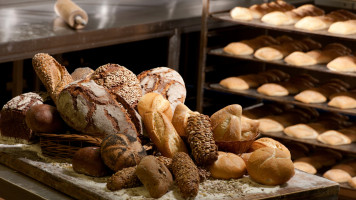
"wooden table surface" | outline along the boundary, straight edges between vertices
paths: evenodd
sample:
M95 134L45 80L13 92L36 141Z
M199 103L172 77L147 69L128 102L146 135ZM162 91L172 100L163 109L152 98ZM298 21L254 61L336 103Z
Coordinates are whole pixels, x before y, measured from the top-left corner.
M72 169L71 165L67 163L61 163L50 161L39 154L35 151L25 150L20 146L12 147L8 145L5 146L0 144L0 163L24 174L76 199L105 200L118 199L145 199L149 198L148 192L142 187L131 189L121 190L116 192L112 192L106 189L106 178L93 178L83 175L75 173ZM339 184L320 177L312 175L296 170L295 176L285 184L280 186L272 187L256 184L247 177L243 178L245 184L239 188L231 189L228 193L218 194L203 189L206 188L215 189L215 185L221 187L236 185L240 180L224 181L222 180L208 181L201 184L199 193L196 199L276 199L336 199L339 191ZM176 187L171 191L160 199L182 199ZM202 186L212 184L211 186Z

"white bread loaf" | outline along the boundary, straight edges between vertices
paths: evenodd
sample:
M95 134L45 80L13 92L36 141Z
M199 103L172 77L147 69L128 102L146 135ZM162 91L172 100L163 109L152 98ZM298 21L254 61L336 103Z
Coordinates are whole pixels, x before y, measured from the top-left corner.
M304 52L298 51L296 51L290 54L286 57L285 57L284 61L289 64L297 66L305 66L317 64L317 62L315 58L311 56Z
M352 177L346 171L339 169L331 169L327 171L323 174L323 178L324 177L328 179L339 183L348 182Z
M297 28L301 29L308 30L312 31L319 30L327 29L334 21L329 19L328 17L322 16L307 16L298 21L294 26Z
M355 72L356 70L356 57L354 56L341 56L336 58L327 64L327 68L333 71L344 72Z
M250 147L249 151L251 151L252 152L257 150L258 149L266 147L272 148L276 148L284 152L288 157L289 158L291 158L291 154L287 147L286 147L281 143L278 141L271 138L266 137L262 137L253 142Z
M328 30L328 32L337 34L346 35L355 34L356 32L356 20L348 20L346 21L340 22L336 22L331 25Z
M138 111L142 118L144 117L145 113L150 112L158 111L164 113L169 120L172 120L173 115L170 102L161 95L162 94L152 92L151 93L147 93L141 98L140 99L137 105L137 107Z
M317 137L317 140L322 143L332 145L338 145L349 144L353 141L351 139L342 133L343 132L333 130L329 130L321 134Z
M253 15L251 11L250 12L249 8L241 7L237 7L233 8L230 12L230 17L231 15L232 19L236 19L241 20L248 21L253 19Z
M289 93L287 89L281 85L276 83L267 83L257 88L257 92L268 96L287 96Z
M356 95L356 91L354 90L352 91L351 91L343 93L335 94L328 103L328 106L337 107L337 108L346 109L351 109L356 108L356 98L355 100Z
M299 162L295 162L293 163L295 168L299 170L303 171L310 174L316 174L317 171L314 166L306 162L305 162L297 161Z

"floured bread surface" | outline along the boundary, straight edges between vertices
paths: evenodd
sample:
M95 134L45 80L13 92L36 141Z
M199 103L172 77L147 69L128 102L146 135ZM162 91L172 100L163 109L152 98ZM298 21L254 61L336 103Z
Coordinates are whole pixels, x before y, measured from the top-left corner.
M267 83L265 84L264 84L257 89L257 93L258 92L262 94L269 96L286 96L290 93L289 92L286 88L281 85L274 83Z
M289 64L299 66L305 66L317 64L317 61L313 57L306 53L298 51L292 53L286 57L285 57L284 61Z
M317 131L316 131L311 127L305 124L295 124L297 125L290 126L284 129L284 133L289 136L297 138L308 139L316 139L318 135L319 135Z
M326 102L327 98L323 95L320 93L316 91L310 90L306 90L296 95L294 98L299 101L306 103L321 103Z
M326 19L325 17L315 16L307 16L299 20L295 25L295 27L301 29L313 31L317 30L321 30L326 29L331 25L331 21L329 20L324 20Z
M278 60L282 59L284 56L282 52L275 48L271 47L263 47L259 49L258 49L254 54L255 57L261 60L269 61Z
M289 25L294 23L293 19L288 15L284 12L279 11L276 11L269 13L263 16L261 20L261 21L265 23L279 26L282 25Z
M102 138L109 134L115 134L119 133L126 134L133 136L137 136L137 131L133 122L132 121L127 109L133 109L130 107L125 108L124 105L115 100L111 94L102 86L98 85L93 81L84 80L86 81L76 81L66 87L60 94L58 99L57 108L65 122L74 129L86 134Z
M293 163L295 168L299 170L303 171L310 174L316 174L317 171L314 166L306 162L296 161L298 162L295 162Z
M179 103L184 103L186 96L186 91L185 84L183 79L178 72L174 70L167 67L159 67L141 72L137 77L139 79L142 89L143 95L147 93L154 92L162 94L171 104L172 109L173 113L175 108Z
M230 16L234 19L248 21L253 19L253 16L251 12L248 8L242 7L237 7L233 8L230 12Z
M135 107L142 96L142 91L140 83L136 76L133 72L126 68L122 66L115 64L106 64L96 69L94 73L91 75L91 79L95 81L99 85L101 85L108 89L111 92L121 96L123 98L131 105L129 106Z
M356 33L356 20L348 20L346 21L340 22L336 22L334 23L329 27L328 32L334 33L336 34L347 35Z
M356 58L353 56L340 56L331 61L327 64L327 68L333 71L344 72L355 72L356 70Z

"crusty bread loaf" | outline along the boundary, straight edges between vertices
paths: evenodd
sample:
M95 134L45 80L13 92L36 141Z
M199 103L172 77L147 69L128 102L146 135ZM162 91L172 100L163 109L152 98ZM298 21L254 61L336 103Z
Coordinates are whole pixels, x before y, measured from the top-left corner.
M285 183L292 177L293 177L295 172L293 163L288 155L282 151L276 148L264 147L266 148L261 148L253 152L248 160L247 165L247 169L248 173L253 180L259 183L267 185L279 185Z
M295 168L310 174L316 174L317 171L314 166L306 162L298 161L299 162L295 162L293 163Z
M331 61L327 64L327 68L333 71L344 72L355 72L356 70L356 57L354 56L349 55L347 56L342 56L338 57Z
M79 67L81 68L76 68L71 74L72 77L74 81L87 78L93 73L94 73L94 70L88 67Z
M324 177L328 179L339 183L348 182L352 177L346 171L339 169L331 169L327 171L323 174L323 178Z
M141 72L137 77L139 79L142 89L142 95L152 92L156 92L161 94L171 103L172 111L174 112L176 106L180 103L184 103L186 96L186 91L185 84L183 79L178 72L174 70L167 67L159 67Z
M62 91L58 97L57 108L65 122L70 126L80 132L90 135L103 138L107 135L119 133L126 134L135 137L139 133L135 125L134 120L137 117L130 114L135 112L133 108L131 107L121 99L121 104L102 86L97 85L94 81L84 80L79 80L69 85ZM130 108L132 112L129 112Z
M197 112L193 112L185 105L181 103L179 104L178 104L174 112L172 122L173 125L179 135L179 136L184 137L186 138L187 136L186 130L187 124L188 119L191 114L197 114Z
M338 34L344 35L348 35L356 33L356 20L348 20L346 21L340 22L336 22L331 25L328 30L328 32Z
M121 96L131 107L135 108L139 100L142 96L142 91L140 83L136 76L133 72L126 68L117 64L107 64L97 68L94 73L90 77L90 79L95 81L95 83L104 87L113 94Z
M172 120L173 115L170 102L161 95L161 94L151 92L153 93L146 93L139 101L137 107L138 111L142 118L144 117L145 113L150 112L158 111L164 113L169 120Z
M249 151L252 152L257 150L258 149L266 147L272 148L276 148L284 152L288 157L289 158L291 158L291 154L287 147L286 147L281 143L278 141L271 138L265 137L258 139L251 144Z
M239 178L243 176L246 172L246 165L243 159L237 155L236 154L219 151L218 154L218 158L210 167L211 176L215 178L222 179L226 179Z
M146 129L151 140L155 144L162 155L167 157L172 158L175 153L180 152L188 152L186 147L183 141L178 134L175 129L168 117L161 112L157 111L147 112L143 118Z
M53 101L56 103L59 94L65 86L74 81L73 80L73 79L65 67L61 65L51 56L47 54L43 53L38 53L33 57L32 62L33 67L37 75L40 79L49 93Z
M27 111L25 120L28 127L34 131L34 132L51 133L58 133L62 132L65 128L65 124L56 108L56 107L46 104L38 104L33 106Z

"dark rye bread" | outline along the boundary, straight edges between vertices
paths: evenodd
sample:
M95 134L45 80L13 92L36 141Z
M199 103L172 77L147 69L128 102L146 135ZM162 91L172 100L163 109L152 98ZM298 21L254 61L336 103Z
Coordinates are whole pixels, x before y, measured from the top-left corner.
M141 144L136 137L130 135L122 134L112 134L103 139L101 146L101 156L105 164L111 169L116 172L124 168L131 167L136 165L140 162L142 158L146 156L146 152Z
M127 101L130 106L135 107L142 96L142 90L139 81L134 73L128 69L124 67L117 64L106 64L96 69L90 78L95 81L99 85L101 85L108 89L112 94L116 94L122 97Z
M144 96L146 93L155 92L160 94L164 97L171 103L172 111L174 112L176 106L180 103L184 103L186 96L186 91L185 84L183 79L178 72L174 70L167 67L158 67L152 69L141 72L137 77L139 79L142 89Z
M80 132L90 135L102 138L108 135L113 134L120 133L129 135L133 137L136 137L138 133L128 111L129 109L133 109L126 104L122 104L115 100L114 98L104 87L97 84L91 80L80 80L70 84L65 88L62 91L58 97L57 108L65 122L70 126Z
M2 136L10 137L24 140L29 141L34 138L34 134L32 130L26 125L25 119L27 111L34 105L43 104L45 97L33 92L28 92L30 93L25 93L15 97L6 103L3 107L1 111L0 127Z

